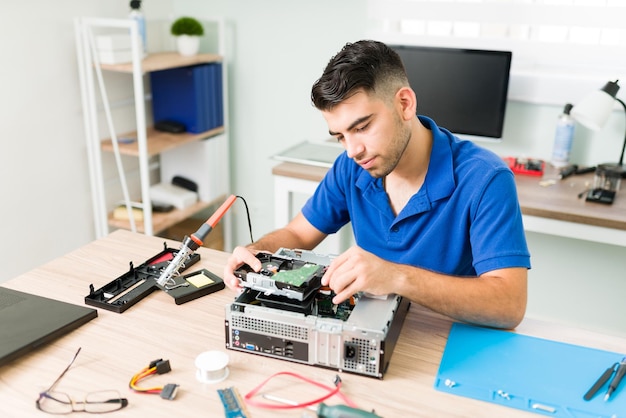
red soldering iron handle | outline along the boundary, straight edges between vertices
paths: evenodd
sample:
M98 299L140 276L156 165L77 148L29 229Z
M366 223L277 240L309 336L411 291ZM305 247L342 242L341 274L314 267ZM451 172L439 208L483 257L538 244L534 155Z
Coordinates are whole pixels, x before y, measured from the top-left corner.
M205 223L201 225L199 229L189 237L198 247L203 245L203 241L206 237L230 208L233 204L237 197L234 195L230 195L226 200L214 213Z
M216 225L229 209L235 201L237 197L234 195L230 195L226 200L214 213L205 223L209 225L214 229Z

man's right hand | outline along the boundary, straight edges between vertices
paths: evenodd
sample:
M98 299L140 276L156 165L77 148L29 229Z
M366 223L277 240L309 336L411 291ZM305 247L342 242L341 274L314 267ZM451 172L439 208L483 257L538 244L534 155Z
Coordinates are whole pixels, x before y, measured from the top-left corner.
M255 256L256 252L246 247L239 246L234 249L232 254L229 258L224 268L223 279L225 284L231 289L237 292L241 292L243 289L238 279L233 272L246 263L248 265L256 272L260 271L262 267L260 260Z

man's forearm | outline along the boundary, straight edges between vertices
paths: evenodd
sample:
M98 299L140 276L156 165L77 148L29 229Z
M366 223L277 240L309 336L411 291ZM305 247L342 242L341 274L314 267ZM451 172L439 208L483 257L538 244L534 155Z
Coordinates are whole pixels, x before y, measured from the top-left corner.
M245 246L252 250L261 251L265 251L273 253L281 248L298 249L303 249L310 250L312 248L295 234L285 228L268 233L256 241Z
M246 245L247 248L258 251L267 251L273 253L282 247L287 248L298 248L290 233L282 229L271 232L254 242Z
M505 273L505 277L489 276L466 278L447 276L418 269L412 271L409 275L404 277L399 290L403 295L414 301L435 311L451 317L455 319L474 324L502 328L515 328L523 318L525 312L527 296L526 283L526 269L505 269L500 271Z

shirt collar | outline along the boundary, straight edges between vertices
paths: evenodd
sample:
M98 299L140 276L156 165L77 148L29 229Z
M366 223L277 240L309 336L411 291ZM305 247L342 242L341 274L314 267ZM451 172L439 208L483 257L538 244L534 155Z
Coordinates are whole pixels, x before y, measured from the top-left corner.
M433 141L428 171L426 176L425 183L426 189L431 201L437 200L449 197L452 193L455 187L454 171L452 149L452 143L457 140L448 130L441 128L430 118L423 116L419 116L420 122L428 129L432 132Z

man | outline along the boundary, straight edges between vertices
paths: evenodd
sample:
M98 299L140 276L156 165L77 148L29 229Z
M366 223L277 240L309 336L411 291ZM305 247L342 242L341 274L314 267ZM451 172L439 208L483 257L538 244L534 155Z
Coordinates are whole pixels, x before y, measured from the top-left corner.
M339 303L360 291L376 295L397 294L454 319L480 325L513 329L524 317L527 298L527 272L530 262L513 175L500 158L468 141L461 141L426 117L416 116L418 104L399 56L385 44L373 41L359 41L345 46L328 64L321 77L312 87L312 102L323 114L331 133L345 148L300 213L285 227L270 233L246 247L236 247L224 270L225 283L234 290L240 286L232 272L245 262L257 271L262 267L254 254L259 251L275 252L279 247L311 249L351 220L356 245L334 259L322 280L322 285L329 285L336 294L333 301Z

